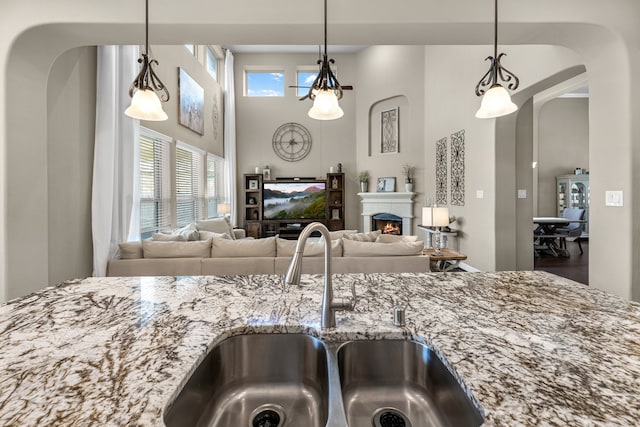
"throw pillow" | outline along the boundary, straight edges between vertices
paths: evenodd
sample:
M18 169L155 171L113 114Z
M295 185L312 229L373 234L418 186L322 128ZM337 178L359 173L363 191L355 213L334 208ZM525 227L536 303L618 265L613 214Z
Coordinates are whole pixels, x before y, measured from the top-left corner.
M221 238L212 238L211 257L216 258L254 257L276 257L276 238L273 237L258 239L244 239L232 240Z
M235 240L235 236L232 228L228 220L225 216L224 218L216 218L205 220L200 220L196 221L197 229L200 231L206 231L224 234L225 233L231 237L231 239Z
M180 242L144 240L142 243L144 258L193 258L191 257L205 258L210 256L211 240L197 241L186 241Z
M378 244L374 242L363 242L345 239L343 241L343 257L350 257L384 256L399 256L420 255L424 247L424 243L422 241L412 242L400 242L385 244Z
M348 233L343 235L342 238L344 239L362 242L375 242L377 238L381 233L380 229L372 232L356 233Z
M282 239L278 237L276 240L277 254L278 257L289 257L293 256L297 244L297 240L292 240ZM307 241L305 244L305 248L303 254L304 257L320 257L324 256L324 242L313 242ZM342 257L342 239L331 240L331 257Z
M384 234L380 234L376 239L375 243L389 243L404 242L402 241L409 242L413 242L417 241L417 236L413 235L398 235Z
M153 240L170 241L192 241L199 240L199 233L194 223L185 226L168 231L162 231L159 233L155 233L152 237ZM171 236L181 236L185 238L181 239L164 238L158 235Z
M127 242L119 243L119 259L136 259L143 258L143 251L142 247L141 242L137 241L138 242Z
M222 238L226 239L231 240L231 238L228 234L224 233L219 233L207 231L201 231L199 232L200 238L200 240L206 240L212 238Z
M157 241L187 241L186 237L180 234L172 235L174 234L154 233L152 235L152 240Z

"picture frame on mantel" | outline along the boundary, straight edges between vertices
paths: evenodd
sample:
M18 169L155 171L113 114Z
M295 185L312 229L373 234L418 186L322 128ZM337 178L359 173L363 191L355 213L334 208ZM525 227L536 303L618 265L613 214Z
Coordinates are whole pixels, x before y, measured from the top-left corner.
M395 184L396 178L394 177L380 177L377 181L377 192L394 192L395 190Z

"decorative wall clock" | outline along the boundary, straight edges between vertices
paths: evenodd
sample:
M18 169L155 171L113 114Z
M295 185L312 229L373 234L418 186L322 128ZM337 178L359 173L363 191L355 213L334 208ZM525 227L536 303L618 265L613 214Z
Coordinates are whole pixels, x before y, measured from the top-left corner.
M302 125L295 123L285 123L276 130L273 136L272 142L273 150L278 156L284 160L293 162L301 160L307 156L311 149L312 145L312 139L308 130Z

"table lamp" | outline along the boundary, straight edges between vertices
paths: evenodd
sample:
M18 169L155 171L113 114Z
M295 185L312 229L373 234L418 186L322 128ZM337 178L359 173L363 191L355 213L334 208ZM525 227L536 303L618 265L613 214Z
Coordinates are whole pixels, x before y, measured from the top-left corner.
M440 227L447 226L449 225L449 212L447 207L432 207L422 207L422 226L435 227L435 243L433 244L434 250L434 254L439 255L442 253L440 249Z
M217 208L218 213L221 214L226 217L230 212L230 205L227 203L218 203Z

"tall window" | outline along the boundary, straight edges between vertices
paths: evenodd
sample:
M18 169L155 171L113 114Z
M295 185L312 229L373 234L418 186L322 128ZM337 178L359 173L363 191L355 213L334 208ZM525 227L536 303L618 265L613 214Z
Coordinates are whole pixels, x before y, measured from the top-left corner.
M198 150L183 144L179 144L176 148L176 161L175 165L176 183L176 221L178 227L186 225L204 217L204 184L203 153Z
M225 201L224 192L224 159L221 158L212 154L207 154L207 189L206 193L207 205L207 217L210 218L217 217L222 215L218 210L218 203Z
M170 139L141 127L139 150L140 218L141 239L149 238L153 233L170 227L170 199L171 195L170 188L169 159Z
M218 80L218 73L217 68L218 64L218 60L213 52L210 47L206 47L206 68L209 74L216 80Z
M256 71L245 70L245 92L246 96L261 97L284 96L284 72L280 70L268 71L264 70Z

